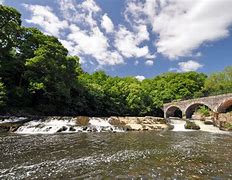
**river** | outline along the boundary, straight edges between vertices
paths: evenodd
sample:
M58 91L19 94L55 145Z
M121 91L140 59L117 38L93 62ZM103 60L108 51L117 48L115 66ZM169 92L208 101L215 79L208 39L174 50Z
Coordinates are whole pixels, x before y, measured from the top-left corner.
M49 134L0 134L0 179L137 179L219 179L232 179L232 134L228 133L215 133L200 131L147 131L143 132L83 132L71 133Z

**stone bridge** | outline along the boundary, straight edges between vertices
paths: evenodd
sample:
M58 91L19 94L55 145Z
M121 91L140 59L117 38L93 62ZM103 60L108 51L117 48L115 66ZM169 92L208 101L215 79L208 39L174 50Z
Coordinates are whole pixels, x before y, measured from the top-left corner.
M177 101L169 103L164 104L164 116L165 118L172 117L176 117L191 118L194 112L200 105L204 105L211 109L214 113L214 117L216 121L218 118L218 114L226 112L232 105L232 93L229 94L225 94L216 96L212 96L194 99L179 101Z

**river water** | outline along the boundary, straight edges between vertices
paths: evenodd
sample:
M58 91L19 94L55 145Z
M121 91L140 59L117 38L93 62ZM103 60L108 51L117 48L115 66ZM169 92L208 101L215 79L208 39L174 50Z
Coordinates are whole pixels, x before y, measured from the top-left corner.
M85 132L67 133L45 134L0 134L0 179L232 179L232 134L219 132L215 133L200 131L164 131L160 132L154 131L148 131L144 132Z

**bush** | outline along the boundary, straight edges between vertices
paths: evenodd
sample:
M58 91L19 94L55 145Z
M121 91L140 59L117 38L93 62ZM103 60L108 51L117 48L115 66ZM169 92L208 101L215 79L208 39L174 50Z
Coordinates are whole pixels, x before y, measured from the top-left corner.
M204 106L200 106L197 111L199 113L202 115L206 116L204 117L210 116L210 111L208 107Z
M200 126L199 126L194 122L190 121L186 121L185 128L186 129L200 130Z
M232 123L226 123L224 128L229 131L232 131Z

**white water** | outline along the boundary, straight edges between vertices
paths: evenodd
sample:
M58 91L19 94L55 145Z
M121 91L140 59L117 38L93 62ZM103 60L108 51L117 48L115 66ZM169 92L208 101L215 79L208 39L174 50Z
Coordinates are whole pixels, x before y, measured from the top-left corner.
M228 132L220 130L219 128L213 125L208 125L204 124L204 121L196 120L190 120L192 121L196 123L196 124L200 126L200 131L208 132L217 133L228 133ZM174 125L174 129L171 131L199 131L197 130L185 129L184 125L185 125L186 122L183 120L175 119L171 119L173 120L170 120L172 125Z
M78 126L74 120L70 118L69 120L59 120L52 118L54 119L44 120L31 121L27 123L26 123L22 126L17 129L16 133L21 134L45 134L64 133L84 132L100 132L105 131L120 132L124 131L122 129L115 127L108 122L108 119L98 118L90 118L88 126Z
M174 125L174 127L172 131L193 131L195 130L185 129L184 124L185 126L186 121L177 119L173 119L171 120L170 120L172 125Z
M5 118L1 120L0 119L0 124L4 123L13 122L11 123L15 122L19 122L27 119L26 117L15 117L7 118L8 117Z

